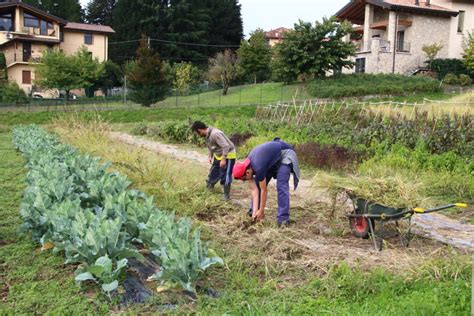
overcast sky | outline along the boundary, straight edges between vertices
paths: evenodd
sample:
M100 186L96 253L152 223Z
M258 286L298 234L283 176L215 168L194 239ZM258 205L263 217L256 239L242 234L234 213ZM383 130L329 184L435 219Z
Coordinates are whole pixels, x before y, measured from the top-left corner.
M262 28L267 31L281 26L291 28L295 22L299 19L313 22L320 19L325 16L331 16L346 4L350 0L239 0L242 7L242 14L244 25L244 31L245 35L258 28ZM83 7L88 3L88 0L80 0Z

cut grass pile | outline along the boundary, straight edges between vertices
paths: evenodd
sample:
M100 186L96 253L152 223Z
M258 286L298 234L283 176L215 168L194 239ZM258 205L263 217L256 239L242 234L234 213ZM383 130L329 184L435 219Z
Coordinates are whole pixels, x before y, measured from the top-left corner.
M399 208L411 208L425 204L427 199L422 196L421 192L423 188L423 183L419 182L409 182L401 176L395 176L380 178L375 178L359 175L352 175L340 176L323 172L317 172L314 178L314 187L325 189L331 194L336 195L340 193L347 192L366 200L390 207Z

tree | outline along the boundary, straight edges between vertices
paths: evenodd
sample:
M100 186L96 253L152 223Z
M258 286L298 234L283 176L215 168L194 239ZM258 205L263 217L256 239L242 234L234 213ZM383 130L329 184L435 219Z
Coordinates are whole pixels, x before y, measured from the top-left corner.
M229 45L228 49L234 46L238 46L243 38L243 23L241 13L241 5L238 0L203 0L202 3L206 8L208 10L211 22L207 31L207 38L209 44ZM226 47L211 47L208 48L208 57L213 56L220 51L221 51Z
M472 73L474 70L474 34L470 32L465 43L465 47L463 55L463 62L467 69Z
M330 18L323 18L323 22L316 22L313 27L312 23L300 21L294 25L294 30L286 32L283 42L276 46L275 66L282 80L289 83L301 76L304 78L313 78L319 76L325 76L326 72L353 66L353 62L348 58L355 54L355 46L351 43L344 41L344 38L352 32L352 26L347 22L338 23L335 17Z
M223 53L221 52L217 53L215 57L209 59L209 65L208 76L210 81L216 83L221 83L223 88L222 94L226 96L230 85L230 82L236 77L238 69L239 62L237 57L231 50L227 49Z
M113 17L112 26L116 32L111 38L111 42L124 42L109 46L111 59L120 64L132 58L138 46L137 40L137 34L145 34L151 38L151 47L158 52L163 60L180 61L187 61L195 63L206 64L209 57L214 56L217 52L229 47L238 46L243 36L242 19L240 13L240 6L236 0L142 0L138 1L118 0L113 10Z
M432 63L433 61L436 57L443 47L444 46L440 43L435 43L428 45L424 45L422 46L422 50L426 55L428 59L429 63L429 68L431 71L432 67Z
M242 41L239 49L237 53L240 61L240 65L243 70L245 75L254 77L253 78L254 83L268 79L271 75L271 69L270 67L272 55L271 49L265 36L265 32L261 29L258 29L251 34L249 41Z
M24 0L22 1L44 11L56 16L64 19L70 22L83 22L84 13L80 4L80 0Z
M91 0L87 5L86 10L86 14L85 14L87 22L90 23L104 25L112 25L113 15L113 11L117 3L117 0Z
M164 72L164 65L160 58L158 53L149 48L146 37L143 35L137 53L137 60L129 62L126 66L126 72L129 84L130 91L130 99L135 102L147 107L163 99L169 90L169 85L166 80L166 76Z
M97 86L102 90L105 95L107 95L107 91L115 87L123 85L123 72L120 66L109 59L104 65L104 72L99 81Z
M187 62L180 63L175 63L173 66L174 77L173 80L173 87L177 89L180 93L185 93L189 92L191 85L198 83L200 78L200 72L198 68Z
M36 72L37 78L34 83L46 89L56 89L65 90L67 100L69 100L71 89L89 88L103 75L104 69L103 64L99 63L97 59L93 59L85 47L81 47L74 55L65 55L61 50L48 50L44 52L39 65L37 65Z

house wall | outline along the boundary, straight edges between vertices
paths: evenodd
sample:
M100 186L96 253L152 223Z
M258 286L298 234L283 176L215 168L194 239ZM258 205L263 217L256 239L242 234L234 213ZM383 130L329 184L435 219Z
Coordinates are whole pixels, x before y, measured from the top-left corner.
M84 41L84 36L85 32L76 31L64 30L64 41L59 44L60 48L67 54L74 54L81 46L85 46L89 52L93 52L92 53L93 58L97 58L101 62L107 60L108 52L107 53L108 43L108 38L106 35L95 33L93 33L93 40L92 45L86 45Z
M434 4L448 8L455 11L465 11L464 26L463 32L459 33L457 30L459 16L451 17L450 32L450 36L448 45L449 49L448 58L462 58L463 51L464 49L463 44L467 37L469 32L472 32L474 29L474 2L467 0L432 0L432 4Z
M7 72L9 81L15 81L19 86L21 88L26 92L24 93L30 94L32 90L32 85L34 84L35 74L35 68L33 65L23 64L16 64L11 67L8 68ZM22 74L23 70L27 70L31 71L31 78L32 84L23 84L22 81Z

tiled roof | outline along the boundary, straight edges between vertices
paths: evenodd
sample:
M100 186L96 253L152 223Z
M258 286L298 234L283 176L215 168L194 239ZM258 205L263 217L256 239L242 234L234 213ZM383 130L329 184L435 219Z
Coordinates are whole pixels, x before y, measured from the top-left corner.
M110 26L91 24L78 23L72 22L68 22L64 27L64 29L75 30L85 31L89 32L108 33L115 33L115 32Z
M438 11L451 12L457 12L447 8L437 5L430 3L430 1L423 0L419 0L418 3L420 4L416 4L417 0L385 0L381 2L384 2L390 4L394 6L401 6L411 8L430 10Z
M270 39L282 39L285 32L289 31L289 29L282 27L275 29L265 32L265 36Z

